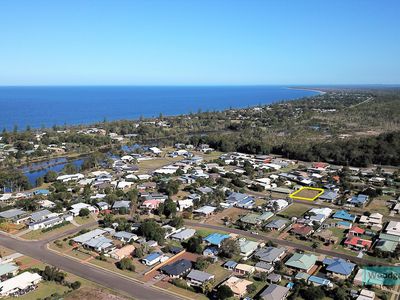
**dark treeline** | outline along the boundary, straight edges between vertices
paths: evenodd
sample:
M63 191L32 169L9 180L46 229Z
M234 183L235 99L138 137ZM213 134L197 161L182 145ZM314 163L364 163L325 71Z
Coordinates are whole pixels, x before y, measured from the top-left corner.
M298 144L284 144L273 148L273 152L294 159L309 161L325 161L337 164L365 167L371 164L389 165L400 166L400 131L382 134L374 137L346 140L336 140L331 142L319 143L310 146Z
M236 151L251 154L268 154L271 152L292 159L307 161L324 161L336 164L365 167L371 164L392 165L396 166L400 165L400 131L388 133L373 137L346 140L337 140L321 143L284 143L280 145L271 146L268 142L249 136L245 137L240 135L215 135L200 137L192 137L191 140L194 144L203 143L208 143L211 147L224 152Z

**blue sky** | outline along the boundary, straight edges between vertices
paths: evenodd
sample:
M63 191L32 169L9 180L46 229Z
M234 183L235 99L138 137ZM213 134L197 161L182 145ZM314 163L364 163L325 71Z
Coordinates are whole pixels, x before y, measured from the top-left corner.
M23 1L5 0L0 2L0 85L162 85L313 84L400 84L400 1L337 0L333 1L313 0L272 1L264 0L195 0L90 1L51 1L31 0Z

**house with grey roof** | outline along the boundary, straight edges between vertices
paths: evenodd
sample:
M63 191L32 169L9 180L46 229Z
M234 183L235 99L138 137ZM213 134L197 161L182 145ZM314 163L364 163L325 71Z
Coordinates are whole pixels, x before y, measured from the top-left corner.
M117 232L112 236L116 239L123 242L124 243L129 243L131 241L136 241L138 238L139 237L135 234L128 232L124 231L121 231Z
M285 300L290 290L289 288L274 284L270 284L260 295L260 298L264 300Z
M285 228L288 221L283 219L277 219L273 220L267 224L265 226L266 229L273 231L279 231Z
M122 200L120 201L115 201L112 207L113 210L125 209L129 209L130 207L130 201Z
M197 270L191 270L187 276L188 284L192 286L200 286L209 281L213 280L216 277L212 274L209 274L209 273Z
M96 229L95 229L86 233L85 233L73 238L72 240L77 243L82 244L94 238L104 235L106 232L107 231L98 228Z
M115 247L112 240L107 238L103 236L101 236L94 238L89 240L89 241L83 243L83 247L93 250L97 252L109 252L114 249L115 249Z
M4 219L8 221L11 221L17 224L19 224L29 218L28 214L24 210L20 209L10 209L0 213L0 219Z
M195 229L185 229L181 231L176 233L171 236L171 239L177 241L183 241L187 240L195 235L196 231Z
M42 220L46 218L53 213L46 209L43 210L37 211L31 214L30 218L32 221L33 222L37 222Z
M265 261L260 261L255 264L255 270L259 272L264 272L269 274L270 273L274 271L274 268L272 264L264 262Z
M33 222L29 223L29 229L32 230L36 230L41 229L50 228L56 225L61 224L64 220L63 218L58 216L59 215L55 215L55 216L42 219L36 222Z
M264 247L266 248L262 248L255 252L254 256L261 261L263 261L269 263L274 263L282 260L282 259L286 254L286 248L280 247L281 248L273 247Z
M192 212L199 215L207 216L211 215L216 209L216 207L210 206L204 206L202 207L197 209Z

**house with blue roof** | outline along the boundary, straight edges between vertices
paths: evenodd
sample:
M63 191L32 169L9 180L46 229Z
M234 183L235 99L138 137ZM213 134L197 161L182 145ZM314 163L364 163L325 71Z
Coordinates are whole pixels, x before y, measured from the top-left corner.
M347 221L340 221L336 223L336 227L342 229L350 229L352 227L352 223L351 223Z
M158 252L154 252L148 255L143 259L142 260L143 263L148 266L152 266L157 263L162 261L163 255L163 254Z
M322 262L326 269L328 276L344 280L348 278L352 273L353 272L355 267L357 265L341 258L325 258Z
M209 235L203 240L207 243L207 244L219 247L221 246L222 241L228 238L230 238L230 235L218 233L213 233Z
M251 209L254 205L255 204L254 197L248 195L243 193L232 192L228 197L227 196L226 202L230 205L236 206L242 208Z
M327 190L318 198L324 201L332 202L337 199L339 195L338 192L329 190Z
M364 207L368 201L369 197L368 196L363 194L358 194L360 195L354 196L348 200L348 203L353 206L360 207Z
M333 285L331 281L325 278L320 277L316 276L310 276L307 281L315 286L325 286L331 288L333 287Z
M351 214L345 210L340 210L336 212L335 213L332 217L335 219L346 220L344 221L354 222L356 218L356 216L352 214Z
M252 209L255 204L255 201L253 197L248 197L236 203L235 206L241 208L248 209Z

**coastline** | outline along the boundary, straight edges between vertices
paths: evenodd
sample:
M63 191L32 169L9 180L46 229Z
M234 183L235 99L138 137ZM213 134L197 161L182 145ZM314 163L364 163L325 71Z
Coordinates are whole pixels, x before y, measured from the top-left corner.
M85 126L99 123L103 120L111 121L126 120L138 120L143 117L147 119L154 119L161 114L170 117L185 115L198 111L223 111L231 109L242 109L286 101L291 101L306 97L312 97L321 92L304 89L290 89L286 86L241 86L227 87L223 86L201 87L150 87L123 87L100 87L58 87L54 88L40 87L31 88L25 87L21 89L17 87L7 88L7 97L1 95L1 86L0 90L0 104L4 105L0 117L3 127L10 131L16 126L21 131L28 127L35 129L44 128L49 128L53 126ZM79 110L71 110L72 106L79 107ZM12 102L8 101L9 97L14 98ZM195 99L188 102L187 99Z
M321 95L326 94L326 92L321 90L310 88L299 88L291 87L287 87L287 89L298 90L310 91L319 93L319 95Z

